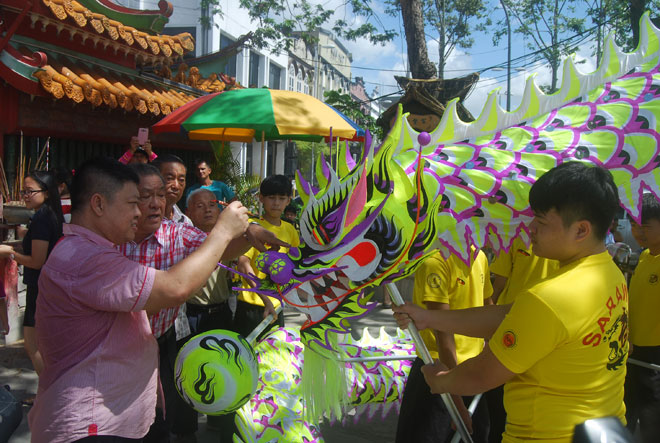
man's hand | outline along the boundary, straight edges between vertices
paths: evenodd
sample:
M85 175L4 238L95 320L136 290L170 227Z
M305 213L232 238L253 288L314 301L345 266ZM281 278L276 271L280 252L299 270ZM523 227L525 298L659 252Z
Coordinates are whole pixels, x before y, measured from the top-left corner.
M267 318L269 314L273 316L272 317L271 323L272 323L277 319L278 315L273 304L270 299L270 297L264 295L260 295L261 298L264 304L264 309L263 318Z
M148 156L149 161L152 154L152 146L150 140L146 140L145 144L144 144L143 148L148 155Z
M248 210L240 202L236 201L228 205L221 213L216 222L214 229L222 229L232 238L242 235L247 229L249 223L248 214L247 216Z
M393 315L400 329L407 329L411 321L414 323L418 330L426 329L430 327L430 321L429 317L433 315L433 313L416 305L408 303L398 306L393 306Z
M131 153L135 153L135 152L139 146L139 141L137 136L132 136L130 140L129 147L129 149Z
M433 364L424 365L421 369L425 379L430 388L432 393L437 394L441 394L447 392L446 389L443 388L441 383L439 383L439 378L449 369L443 363L436 359Z
M243 255L238 258L236 268L237 271L243 274L257 276L253 269L251 265L250 259L246 256ZM254 287L255 286L254 282L250 280L246 280L250 287Z
M280 246L288 248L292 246L291 245L277 238L274 233L257 224L251 223L246 231L248 242L255 248L261 252L265 252L268 248L265 246L268 245L272 249L278 250Z

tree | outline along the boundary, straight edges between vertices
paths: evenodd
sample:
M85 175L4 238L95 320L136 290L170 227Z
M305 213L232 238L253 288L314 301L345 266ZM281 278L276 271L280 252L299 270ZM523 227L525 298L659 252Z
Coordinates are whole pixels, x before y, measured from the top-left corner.
M472 30L470 25L472 21L476 21L475 30L485 30L486 26L490 24L490 20L487 16L485 5L482 0L427 0L425 17L430 25L438 31L439 57L438 78L444 78L444 71L447 60L456 47L467 49L472 47L474 40L471 36Z
M538 51L540 56L550 65L552 76L551 83L545 92L551 93L557 90L558 72L562 58L578 49L565 37L583 33L586 19L575 15L577 5L584 4L584 0L500 0L510 15L517 23L515 32L529 38L528 48L533 51ZM501 21L497 23L499 28L494 34L493 41L497 45L499 41L507 32L506 24Z
M363 104L355 101L350 94L344 93L340 91L326 91L324 94L325 102L338 110L357 124L362 128L369 131L378 139L382 139L382 130L376 123L376 119L371 116L364 113L363 108Z
M351 22L344 18L335 19L331 21L335 11L315 2L307 0L240 0L239 4L258 25L250 39L250 44L260 48L269 46L276 51L289 49L295 39L302 37L306 44L316 44L313 32L320 27L330 27L335 34L342 38L352 41L362 37L368 38L372 43L385 43L397 35L395 31L385 28L371 7L371 0L350 0L345 3L345 8L352 18ZM200 0L203 13L201 20L203 26L211 26L213 15L223 15L222 0Z

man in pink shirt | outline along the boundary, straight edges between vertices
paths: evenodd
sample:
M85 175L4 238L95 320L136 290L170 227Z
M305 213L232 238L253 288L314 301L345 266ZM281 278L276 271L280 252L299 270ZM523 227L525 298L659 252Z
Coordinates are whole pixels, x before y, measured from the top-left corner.
M145 313L183 304L190 294L205 283L229 244L244 233L248 226L247 210L238 202L234 202L224 211L213 229L198 249L165 272L138 264L123 256L114 246L134 239L140 213L138 206L138 178L132 170L112 160L94 158L77 169L72 188L72 221L65 229L65 234L42 269L39 285L41 296L37 306L37 340L46 365L40 377L37 397L28 418L33 442L55 443L77 441L139 441L147 432L154 419L156 405L158 350Z

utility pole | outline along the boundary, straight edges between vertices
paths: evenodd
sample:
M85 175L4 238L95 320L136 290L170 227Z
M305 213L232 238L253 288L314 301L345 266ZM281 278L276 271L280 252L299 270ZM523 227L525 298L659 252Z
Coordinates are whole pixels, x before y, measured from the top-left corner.
M500 3L504 11L507 25L507 39L508 43L507 56L507 85L506 104L506 108L507 112L510 112L511 85L511 31L510 18L504 0L500 0Z

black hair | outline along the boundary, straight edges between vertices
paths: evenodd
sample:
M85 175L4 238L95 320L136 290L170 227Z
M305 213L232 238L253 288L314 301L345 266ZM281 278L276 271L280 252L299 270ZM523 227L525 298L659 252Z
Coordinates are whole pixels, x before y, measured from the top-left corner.
M565 228L577 220L588 220L592 225L595 236L599 239L604 239L617 211L620 207L618 192L611 173L606 169L599 167L590 167L578 162L571 161L562 164L552 169L540 177L532 187L529 196L530 206L534 212L544 214L554 208L561 217Z
M52 170L54 172L56 181L58 185L64 184L66 188L66 192L69 193L71 189L73 177L72 173L69 169L61 167L57 167Z
M285 213L288 212L294 212L297 216L298 212L298 208L296 206L292 205L287 205L284 210L283 212Z
M139 178L135 171L130 167L110 158L104 157L98 157L86 161L77 169L73 179L71 194L71 209L72 213L82 209L87 206L92 195L97 193L105 197L107 200L112 201L118 192L128 183L139 184Z
M52 212L56 219L60 227L61 232L61 226L64 222L64 219L61 206L61 202L58 188L58 184L56 180L55 175L52 171L34 170L26 176L34 180L39 185L40 189L47 192L47 196L44 203Z
M128 166L137 174L139 178L150 176L156 176L162 180L163 184L166 184L158 168L151 164L135 163Z
M193 163L195 167L197 167L202 163L206 163L210 168L209 162L206 160L202 158L195 158Z
M164 164L169 163L178 163L186 167L184 161L179 157L175 155L171 154L162 154L157 157L151 164L158 168L160 170Z
M149 155L145 150L141 148L137 148L133 154L134 158L137 155L141 155L145 157L147 160L148 163L150 160Z
M292 186L291 182L288 178L283 175L271 175L263 180L260 186L260 194L263 196L281 195L292 196Z
M643 224L647 223L652 220L660 220L660 202L653 194L649 193L644 193L642 200L641 220Z

